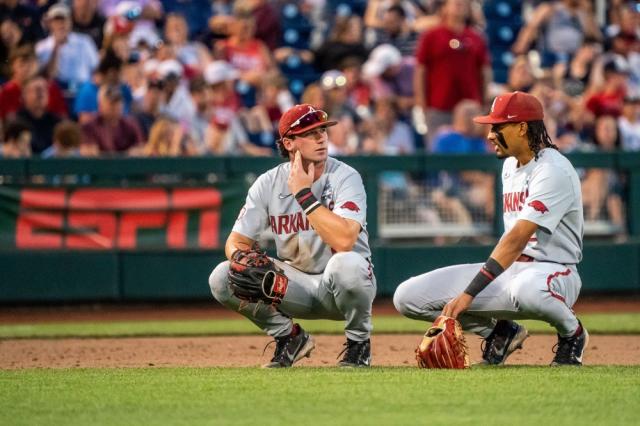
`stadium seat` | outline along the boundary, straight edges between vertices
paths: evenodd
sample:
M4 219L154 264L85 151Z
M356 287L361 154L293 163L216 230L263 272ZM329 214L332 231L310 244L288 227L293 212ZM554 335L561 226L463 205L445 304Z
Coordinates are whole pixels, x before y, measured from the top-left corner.
M483 5L483 11L486 19L489 21L493 19L504 19L509 20L522 15L522 3L518 0L486 0Z
M283 30L301 28L312 28L311 24L307 17L301 13L298 4L295 2L290 2L282 6L280 19Z
M489 42L492 47L499 46L505 47L509 49L516 39L522 25L518 23L495 22L487 26L486 32Z
M309 49L309 41L312 29L311 27L301 27L299 28L288 28L284 29L282 37L282 46L290 47L300 49Z
M326 0L327 8L330 16L348 16L353 14L363 16L366 10L367 4L367 0Z
M492 68L495 82L500 83L505 83L508 75L508 69L513 61L513 55L511 52L511 47L515 41L522 27L522 5L520 1L516 0L486 0L483 5L483 11L487 22L486 33L490 49L492 60Z
M248 108L252 107L256 105L256 89L246 82L241 80L238 80L235 85L235 91L240 97L243 105Z

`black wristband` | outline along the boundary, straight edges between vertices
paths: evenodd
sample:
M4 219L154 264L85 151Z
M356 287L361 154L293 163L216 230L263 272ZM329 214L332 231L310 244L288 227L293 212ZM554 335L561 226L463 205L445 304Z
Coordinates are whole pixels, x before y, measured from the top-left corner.
M474 297L479 293L490 283L502 273L504 272L504 268L493 258L489 257L488 259L481 269L464 291L465 293Z
M307 216L321 205L319 201L315 197L312 193L310 188L304 188L294 195L296 200L300 205Z

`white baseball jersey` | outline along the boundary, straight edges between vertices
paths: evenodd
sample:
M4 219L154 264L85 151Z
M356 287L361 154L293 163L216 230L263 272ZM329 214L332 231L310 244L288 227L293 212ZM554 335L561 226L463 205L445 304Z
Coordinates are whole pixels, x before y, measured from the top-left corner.
M505 234L511 230L520 218L536 223L539 227L535 234L529 241L523 253L537 260L567 264L578 264L582 258L582 242L584 223L580 181L574 167L563 155L553 148L547 148L540 151L538 160L532 160L524 166L517 167L517 161L513 156L505 160L502 172L503 196L503 211Z
M233 228L234 231L254 240L258 239L261 233L270 227L275 240L278 257L297 269L310 274L322 273L333 253L331 247L324 243L311 226L301 207L290 192L287 182L291 166L291 162L286 162L262 174L250 188L244 205ZM361 225L361 230L353 250L369 260L371 255L366 228L366 195L361 177L355 169L328 156L324 172L318 180L314 182L311 188L313 194L322 204L341 217L354 220Z

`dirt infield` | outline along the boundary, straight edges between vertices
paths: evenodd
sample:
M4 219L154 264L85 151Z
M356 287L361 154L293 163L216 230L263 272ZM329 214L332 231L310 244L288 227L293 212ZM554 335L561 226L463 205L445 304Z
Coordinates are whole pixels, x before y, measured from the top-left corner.
M0 369L38 368L147 367L189 366L194 367L245 367L261 365L268 361L273 352L273 346L268 347L263 355L263 349L272 339L262 336L218 337L174 337L75 339L0 339ZM60 307L6 307L0 310L0 324L13 324L59 322L203 319L238 318L238 314L211 303L204 304L155 306L137 305L108 305ZM640 365L640 336L592 335L585 357L585 365ZM374 366L398 366L415 365L413 352L419 340L420 335L374 335L372 343ZM557 337L548 335L534 335L525 342L524 349L513 354L508 364L547 365L553 357L552 349ZM311 357L300 362L300 366L333 366L344 342L344 336L315 335L316 347ZM640 301L636 298L630 299L582 300L575 307L576 313L595 312L640 312ZM389 300L374 304L374 315L397 314ZM480 359L480 338L469 336L472 361Z
M39 368L150 367L188 366L193 367L247 367L260 365L268 361L273 352L273 345L269 346L263 356L263 349L271 339L260 336L238 336L234 337L136 338L72 339L26 339L0 341L0 369ZM597 335L591 337L585 356L585 365L640 365L640 336L617 336ZM402 366L415 365L413 351L420 337L413 335L375 335L372 340L373 364L379 366ZM529 338L524 345L524 349L513 354L508 364L548 365L553 356L552 348L556 340L555 336L537 335ZM316 347L310 358L302 360L298 366L335 366L336 358L342 347L345 337L320 335L315 337ZM472 360L480 360L480 338L469 336Z

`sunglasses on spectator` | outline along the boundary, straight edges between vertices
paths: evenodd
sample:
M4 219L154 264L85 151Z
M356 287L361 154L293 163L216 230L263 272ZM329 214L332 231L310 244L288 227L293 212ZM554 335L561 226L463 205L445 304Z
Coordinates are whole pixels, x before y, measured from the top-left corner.
M288 129L284 134L283 137L287 136L289 133L298 131L319 123L323 123L328 121L328 115L325 111L319 110L313 110L308 112L299 118L290 125Z

